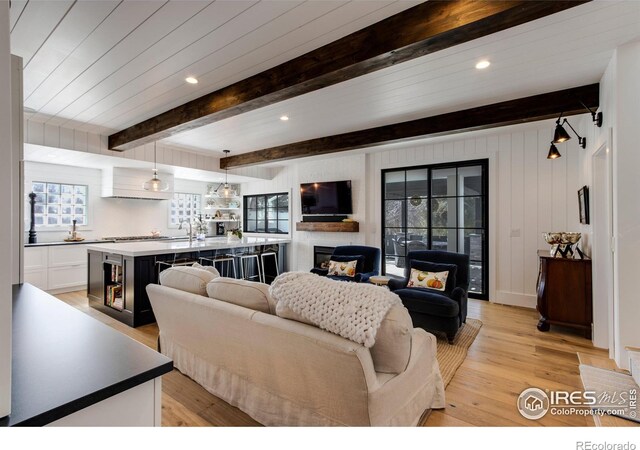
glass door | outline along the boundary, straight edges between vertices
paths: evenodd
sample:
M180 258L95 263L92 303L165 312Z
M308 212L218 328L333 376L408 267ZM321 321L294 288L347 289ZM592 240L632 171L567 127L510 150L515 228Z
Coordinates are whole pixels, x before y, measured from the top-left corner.
M470 256L470 295L479 298L487 298L487 279L486 262L488 258L487 233L488 197L487 160L383 171L383 271L389 276L404 276L408 251L429 249L465 253Z

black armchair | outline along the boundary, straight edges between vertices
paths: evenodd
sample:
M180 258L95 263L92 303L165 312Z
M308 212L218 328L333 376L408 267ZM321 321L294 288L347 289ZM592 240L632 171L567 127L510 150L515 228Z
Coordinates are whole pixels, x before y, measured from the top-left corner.
M428 330L444 332L447 336L449 343L453 343L455 337L458 331L466 321L469 283L469 256L465 254L431 250L408 252L405 270L405 279L391 279L388 285L390 289L398 295L409 312L415 327L419 327ZM406 288L410 276L412 261L456 265L455 285L450 291L441 292L430 289L418 288Z
M343 281L367 282L371 276L379 275L380 265L380 249L374 247L362 246L337 246L333 252L332 257L352 257L359 260L357 267L355 277L350 277L334 276L328 275L328 269L312 268L310 272L336 280Z

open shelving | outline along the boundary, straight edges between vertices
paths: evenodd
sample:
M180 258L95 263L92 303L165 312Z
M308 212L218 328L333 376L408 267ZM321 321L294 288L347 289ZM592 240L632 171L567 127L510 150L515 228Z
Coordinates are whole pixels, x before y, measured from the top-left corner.
M112 262L105 262L104 265L105 280L104 287L105 290L104 295L104 305L119 311L124 311L124 296L123 269L122 265Z

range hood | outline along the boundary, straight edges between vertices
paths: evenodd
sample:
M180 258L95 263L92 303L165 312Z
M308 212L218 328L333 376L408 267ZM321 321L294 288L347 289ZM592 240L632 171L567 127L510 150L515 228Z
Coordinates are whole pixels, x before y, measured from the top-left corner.
M159 172L157 177L167 181L169 185L169 190L162 192L156 192L144 190L143 186L144 182L150 179L152 175L152 169L146 170L117 167L102 169L102 197L107 198L123 198L153 200L168 200L172 198L174 186L174 178L173 174Z

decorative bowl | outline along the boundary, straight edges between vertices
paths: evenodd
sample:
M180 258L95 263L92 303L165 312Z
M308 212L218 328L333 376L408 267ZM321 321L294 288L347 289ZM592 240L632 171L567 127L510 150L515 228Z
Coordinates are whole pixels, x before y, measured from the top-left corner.
M563 243L562 242L562 234L564 233L558 232L545 232L547 233L543 233L544 238L547 243L551 245L555 245Z
M577 232L548 232L543 234L544 238L547 243L551 245L572 245L577 243L581 238L581 233Z
M565 232L563 233L562 234L562 239L564 244L575 244L580 241L581 237L581 233L577 232Z

